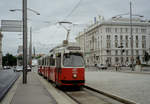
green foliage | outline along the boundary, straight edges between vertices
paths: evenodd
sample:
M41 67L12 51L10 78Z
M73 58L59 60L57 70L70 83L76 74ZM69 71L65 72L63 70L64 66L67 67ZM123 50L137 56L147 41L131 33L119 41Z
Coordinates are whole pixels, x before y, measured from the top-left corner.
M36 57L34 58L37 59L38 59L42 56L38 56Z
M5 66L16 66L17 64L17 58L11 54L7 53L6 55L2 57L2 65Z
M21 56L18 56L17 59L19 60L23 60L22 54Z

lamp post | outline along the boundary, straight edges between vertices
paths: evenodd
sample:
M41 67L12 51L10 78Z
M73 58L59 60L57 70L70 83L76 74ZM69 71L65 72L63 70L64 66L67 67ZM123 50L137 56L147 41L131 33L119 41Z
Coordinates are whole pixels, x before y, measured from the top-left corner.
M22 14L23 21L23 84L26 84L27 82L27 0L23 0L23 5L22 3L23 7L22 11L23 15Z
M12 9L9 11L13 12L18 11L22 11L22 15L23 25L23 84L26 84L27 82L27 10L28 10L36 14L36 15L40 15L41 14L36 11L32 9L28 8L27 7L27 0L23 0L22 5L22 9ZM30 47L32 48L32 42L31 44L32 40L30 40L31 42L30 41L31 45L30 43L31 46ZM30 39L33 39L31 37L30 35ZM32 51L32 49L30 50Z
M29 52L29 65L32 71L32 27L30 27L30 39Z
M128 15L131 17L129 19L130 23L129 21L130 29L130 34L131 38L130 36L131 42L130 40L131 50L131 60L132 68L131 66L133 72L134 70L134 66L133 68L134 60L134 55L133 42L133 30L132 26L133 28L132 19L133 16L144 17L144 16L136 14L132 14L132 3L130 0L130 13L120 14L113 17L111 18L113 19L119 17L119 18L124 15Z
M130 37L131 41L131 61L132 67L132 71L134 71L134 66L133 68L134 60L134 56L133 58L134 53L133 46L133 36L132 31L133 33L132 24L132 2L130 0L130 33L131 39Z

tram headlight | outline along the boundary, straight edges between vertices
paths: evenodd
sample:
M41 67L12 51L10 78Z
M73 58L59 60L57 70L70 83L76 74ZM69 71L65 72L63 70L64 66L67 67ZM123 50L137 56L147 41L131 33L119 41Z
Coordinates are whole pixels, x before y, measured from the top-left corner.
M73 78L77 78L77 74L75 72L73 75Z

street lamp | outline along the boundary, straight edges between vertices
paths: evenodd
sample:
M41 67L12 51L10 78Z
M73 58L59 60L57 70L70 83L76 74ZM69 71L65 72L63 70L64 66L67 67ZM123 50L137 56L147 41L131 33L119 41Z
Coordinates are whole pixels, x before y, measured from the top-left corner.
M130 18L130 33L131 39L130 37L131 41L131 61L132 67L132 71L134 71L134 66L133 68L134 60L134 56L133 43L133 30L132 25L133 27L132 20L132 16L137 16L143 18L141 17L145 17L143 15L133 14L132 13L132 3L130 0L130 13L120 14L113 17L111 18L113 19L117 18L121 18L121 16L125 15L129 15L130 16L129 20Z
M22 9L13 9L9 11L13 12L18 11L22 11L22 15L23 25L23 84L26 84L27 82L27 10L28 10L36 14L36 15L40 15L41 14L36 11L32 9L28 8L27 7L27 0L23 0L22 5L23 5ZM31 37L30 35L30 39L33 39ZM31 51L33 50L31 49L30 49ZM32 48L31 46L29 47ZM32 57L31 54L30 56ZM31 45L33 44L29 44Z
M28 10L36 14L36 15L40 15L40 13L30 8L27 8L27 10ZM8 11L14 12L17 11L22 11L22 9L12 9Z

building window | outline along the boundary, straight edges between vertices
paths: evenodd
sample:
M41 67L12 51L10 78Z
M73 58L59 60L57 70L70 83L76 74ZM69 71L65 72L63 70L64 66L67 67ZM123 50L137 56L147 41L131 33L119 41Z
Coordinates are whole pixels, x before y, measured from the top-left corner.
M145 54L145 50L143 50L143 57Z
M126 62L130 61L129 60L128 56L127 58L126 56Z
M115 30L116 34L118 32L116 27Z
M128 35L125 36L126 41L125 45L126 43L126 48L128 48Z
M126 41L126 48L128 48L128 41Z
M111 50L106 50L107 54L107 55L111 55Z
M119 58L121 59L121 63L123 63L124 59L123 57Z
M115 41L119 40L118 39L118 36L116 34L115 36Z
M125 28L125 31L128 32L128 28Z
M146 37L147 36L142 36L142 41L145 41Z
M138 48L138 41L136 41L136 48Z
M116 40L115 44L115 48L118 48L118 42Z
M121 34L120 36L120 40L122 41L123 40L123 36Z
M107 40L107 48L111 48L110 45L111 47L110 41Z
M118 48L118 37L119 36L115 35L115 48Z
M123 28L120 28L120 32L122 33L123 32Z
M144 42L142 42L142 48L146 48L146 43Z
M138 33L138 28L136 28L136 33Z
M138 56L139 55L139 51L137 49L136 51L136 55Z
M117 57L115 57L115 62L118 62L119 60L119 58Z
M126 40L128 40L128 35L125 36Z
M115 55L118 55L118 50L115 50Z
M146 29L141 29L141 33L146 33Z
M111 57L107 57L107 61L106 59L107 64L111 64Z
M138 48L138 36L136 36L136 48Z
M146 48L146 36L142 36L142 48Z
M109 33L111 32L111 28L106 28L106 32Z
M136 40L138 40L138 36L136 36Z
M128 50L126 50L126 56L128 56Z
M107 40L110 40L110 35L107 35Z

